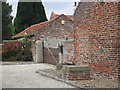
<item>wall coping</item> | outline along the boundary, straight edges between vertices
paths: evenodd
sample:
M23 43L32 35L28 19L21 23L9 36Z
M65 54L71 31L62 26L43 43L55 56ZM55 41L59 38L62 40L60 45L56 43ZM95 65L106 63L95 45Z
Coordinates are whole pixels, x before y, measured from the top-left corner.
M13 40L4 40L3 43L6 42L21 42L23 41Z

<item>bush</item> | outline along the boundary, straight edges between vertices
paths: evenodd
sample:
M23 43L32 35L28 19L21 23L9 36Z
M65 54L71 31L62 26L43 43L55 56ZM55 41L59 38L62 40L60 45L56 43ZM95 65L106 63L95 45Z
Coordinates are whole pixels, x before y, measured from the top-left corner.
M25 38L27 39L25 39L21 42L23 42L21 45L17 46L9 46L5 49L8 49L4 52L2 52L2 57L3 61L32 61L33 60L32 57L32 52L30 50L31 44L29 40L30 39Z

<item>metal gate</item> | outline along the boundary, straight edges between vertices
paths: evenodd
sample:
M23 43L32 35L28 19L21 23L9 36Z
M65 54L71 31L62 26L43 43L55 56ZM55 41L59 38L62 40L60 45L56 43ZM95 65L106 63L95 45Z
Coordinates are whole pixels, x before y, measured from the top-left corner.
M48 48L44 47L43 52L43 62L46 63L56 65L59 61L59 49L57 48ZM56 62L57 62L57 63L56 64Z

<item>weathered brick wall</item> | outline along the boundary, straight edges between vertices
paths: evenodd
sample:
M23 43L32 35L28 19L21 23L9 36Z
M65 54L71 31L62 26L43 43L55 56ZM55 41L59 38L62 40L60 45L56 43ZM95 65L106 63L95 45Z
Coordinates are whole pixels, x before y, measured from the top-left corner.
M16 49L16 48L21 46L22 44L22 42L20 41L3 41L2 50L2 52L7 52L8 49L12 50Z
M32 48L31 48L34 59L36 54L35 50L36 52L35 48L36 50L35 46L35 42L36 40L40 40L42 38L51 38L65 40L69 40L74 38L73 22L73 21L67 18L67 17L63 15L53 21L51 23L47 24L39 30L35 32L35 37L32 38ZM65 51L63 57L62 55L63 60L62 62L69 60L71 60L73 57L73 53L74 51L73 46L73 42L69 42L71 43L66 43L64 46L65 49L63 50ZM61 24L62 19L63 20L66 22L63 24Z
M22 51L22 42L21 41L7 40L8 41L3 41L2 48L1 49L2 59L3 61L11 59L11 56L12 57L17 57L16 53L17 55L18 53L18 52L20 49L20 47ZM12 58L12 59L16 59L14 58ZM17 49L18 49L18 50L17 51ZM13 60L11 60L11 61L12 61Z
M74 55L74 43L72 38L70 41L65 41L63 44L63 48L62 61L63 64L68 63L74 62L73 61L74 57L73 59Z
M2 49L2 60L5 61L32 61L33 60L31 54L32 54L30 50L31 45L29 40L25 41L27 40L24 41L12 40L5 40L4 42L3 40Z
M75 22L74 25L74 37L75 37L74 41L74 45L75 59L77 64L86 64L90 66L92 71L92 73L90 74L98 75L103 77L112 79L113 78L117 78L118 76L118 63L120 52L120 45L119 41L120 39L118 29L119 29L118 20L119 20L118 15L118 3L112 2L80 2L75 12L74 17Z
M64 66L63 67L63 75L65 79L70 80L85 80L90 79L90 68L87 66L82 65L84 66L69 65L66 65Z
M46 38L44 37L48 38L55 37L59 39L73 39L73 21L72 21L65 16L63 15L61 16L50 23L46 25L42 28L36 32L36 36L38 33L40 36ZM61 24L62 19L63 20L66 22L63 24Z

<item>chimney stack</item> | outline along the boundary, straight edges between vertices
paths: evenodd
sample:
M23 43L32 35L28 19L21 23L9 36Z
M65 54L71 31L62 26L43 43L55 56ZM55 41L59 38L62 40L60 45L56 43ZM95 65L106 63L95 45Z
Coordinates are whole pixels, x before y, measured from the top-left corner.
M77 2L74 2L74 6L73 7L75 12L77 6Z
M74 6L77 6L77 2L74 2Z

